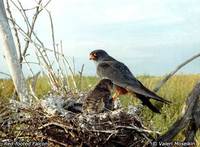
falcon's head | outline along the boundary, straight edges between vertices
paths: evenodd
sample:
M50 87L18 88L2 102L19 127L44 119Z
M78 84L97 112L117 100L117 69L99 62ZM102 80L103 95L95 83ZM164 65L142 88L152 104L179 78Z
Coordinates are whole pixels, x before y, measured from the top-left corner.
M92 60L96 61L96 62L105 60L106 59L110 58L110 56L103 50L95 50L91 52L89 56L91 57L88 59Z
M97 84L96 88L101 88L99 89L107 90L111 91L112 90L114 86L111 80L107 79L103 79Z

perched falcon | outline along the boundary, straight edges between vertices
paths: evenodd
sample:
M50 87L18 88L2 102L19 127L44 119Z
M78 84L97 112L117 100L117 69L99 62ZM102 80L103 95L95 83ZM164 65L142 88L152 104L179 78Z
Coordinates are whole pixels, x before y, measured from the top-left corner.
M100 81L90 93L89 91L89 93L85 100L83 104L83 111L84 113L88 113L92 114L95 113L99 113L106 109L112 110L113 108L113 104L111 95L111 91L113 87L113 83L110 81L112 80L104 79Z
M90 53L90 60L94 60L96 62L97 68L97 74L102 78L111 80L115 86L115 93L113 97L113 99L114 99L120 95L125 94L129 92L133 94L142 101L142 104L145 105L154 112L159 113L161 112L154 106L152 104L150 101L150 98L164 103L170 103L170 101L164 99L159 96L145 87L139 80L137 80L131 72L126 65L121 62L118 61L109 55L103 50L95 50Z

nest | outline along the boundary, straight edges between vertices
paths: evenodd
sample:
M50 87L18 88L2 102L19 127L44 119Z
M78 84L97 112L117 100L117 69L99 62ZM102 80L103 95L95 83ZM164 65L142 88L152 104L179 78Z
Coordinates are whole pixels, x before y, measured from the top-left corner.
M123 109L119 109L102 113L96 114L91 114L75 113L68 110L70 103L70 109L72 104L62 98L54 97L49 97L39 102L30 107L16 106L16 104L11 103L7 105L1 105L0 118L0 144L1 146L22 144L24 146L81 146L134 146L138 147L147 146L153 138L150 134L152 133L151 131L146 129L142 124L136 113L128 112ZM81 104L77 106L81 107ZM17 108L17 110L12 108Z

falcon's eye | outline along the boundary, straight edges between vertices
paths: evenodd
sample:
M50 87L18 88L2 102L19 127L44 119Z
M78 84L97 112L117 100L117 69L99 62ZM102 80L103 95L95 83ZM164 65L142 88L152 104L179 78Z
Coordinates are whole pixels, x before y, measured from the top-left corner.
M97 58L97 54L95 53L91 53L90 56L90 60L96 60Z
M93 53L93 56L96 57L97 57L96 53Z

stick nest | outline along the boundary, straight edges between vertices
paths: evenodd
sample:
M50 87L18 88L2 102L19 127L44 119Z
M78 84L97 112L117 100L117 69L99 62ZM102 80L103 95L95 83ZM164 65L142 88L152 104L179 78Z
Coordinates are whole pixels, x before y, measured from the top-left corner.
M152 132L144 127L136 114L128 112L123 109L119 109L112 111L96 114L92 114L74 113L66 109L66 104L70 103L65 100L58 98L54 97L52 98L48 98L37 103L29 107L16 106L16 104L10 103L6 105L0 104L0 115L0 144L3 145L10 143L21 143L25 142L34 144L36 146L112 146L130 146L139 147L148 145L153 138L152 138L150 134Z

